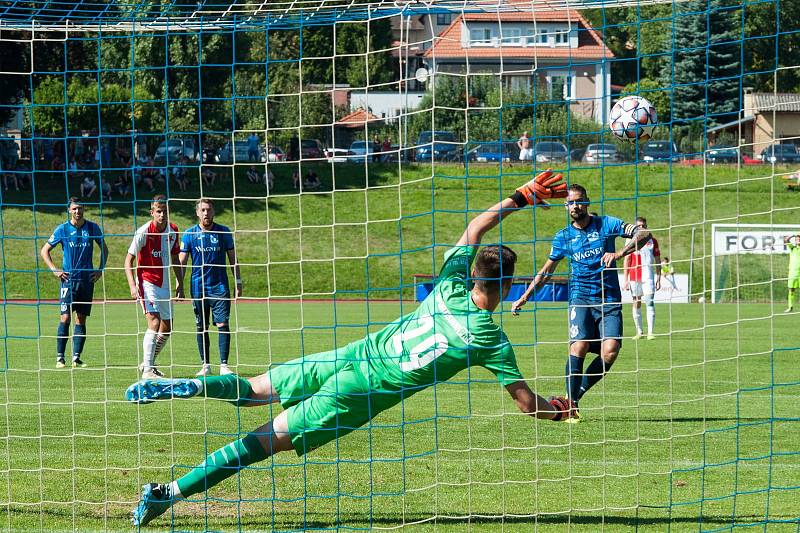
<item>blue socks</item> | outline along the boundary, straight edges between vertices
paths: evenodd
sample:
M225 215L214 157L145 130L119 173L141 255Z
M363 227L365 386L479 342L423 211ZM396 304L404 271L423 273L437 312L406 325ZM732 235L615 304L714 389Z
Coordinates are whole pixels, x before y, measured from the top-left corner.
M603 360L601 356L597 356L590 364L583 378L577 398L578 400L592 387L603 378L605 374L609 371L613 363L608 363Z
M205 331L198 331L196 336L198 349L201 358L201 362L205 364L210 364L210 345L209 332Z
M228 324L218 327L218 332L219 336L218 341L219 346L220 358L222 364L227 364L229 356L231 339L229 326Z
M567 362L565 370L567 397L577 403L580 396L580 389L583 378L583 370L584 358L570 355Z
M85 342L86 338L86 329L85 325L75 324L73 331L73 360L79 359L84 347Z
M69 323L60 322L57 331L57 360L63 360L65 356L65 351L69 336Z

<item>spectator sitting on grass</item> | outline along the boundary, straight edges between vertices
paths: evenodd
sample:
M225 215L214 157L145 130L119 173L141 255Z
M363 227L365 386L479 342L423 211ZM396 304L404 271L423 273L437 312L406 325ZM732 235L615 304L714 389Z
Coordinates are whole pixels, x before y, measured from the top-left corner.
M13 184L16 191L20 191L20 186L19 181L17 175L14 171L14 169L10 167L2 173L2 177L4 189L7 191L9 187L9 183Z
M71 157L68 166L68 177L72 178L73 177L79 177L79 169L77 161L75 157Z
M247 178L249 182L254 183L258 183L261 181L261 177L255 165L251 165L247 172Z
M309 170L304 177L303 186L304 189L315 189L320 187L321 183L316 173L311 170Z
M189 179L187 174L185 165L189 162L185 157L180 165L176 166L172 168L172 177L176 182L180 190L185 192L188 188L189 183Z
M111 193L112 195L112 188L110 182L106 179L100 178L102 198L102 200L106 201L110 201L112 198Z
M201 173L201 177L204 184L208 186L214 185L216 180L217 175L207 166L202 169Z
M114 183L113 188L119 196L123 197L127 197L130 192L129 182L124 175L120 174L117 177Z
M97 188L95 180L92 175L87 174L84 178L82 182L80 188L82 198L89 198L96 192Z
M292 183L293 187L295 190L299 189L300 181L300 175L299 171L295 171L292 175Z

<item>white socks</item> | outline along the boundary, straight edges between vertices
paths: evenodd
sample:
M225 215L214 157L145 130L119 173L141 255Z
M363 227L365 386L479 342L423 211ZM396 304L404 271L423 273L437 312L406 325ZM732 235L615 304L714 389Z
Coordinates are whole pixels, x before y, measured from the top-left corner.
M641 308L632 307L632 314L636 329L637 333L641 332L643 331L642 326L642 319ZM649 314L648 316L648 322L649 320Z
M143 366L145 370L152 368L154 364L156 345L157 332L149 329L144 333L143 346Z
M654 334L655 312L655 305L646 305L646 318L647 322L648 334ZM639 320L641 323L641 312Z

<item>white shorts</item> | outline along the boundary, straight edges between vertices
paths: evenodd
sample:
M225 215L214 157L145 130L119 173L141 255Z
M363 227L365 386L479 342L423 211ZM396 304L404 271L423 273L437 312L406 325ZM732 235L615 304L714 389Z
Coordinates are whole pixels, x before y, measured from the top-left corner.
M144 312L150 314L158 314L161 320L170 320L172 315L171 300L171 296L169 287L160 287L146 281L143 281L140 289L141 301Z
M634 297L641 297L645 295L651 295L655 294L654 287L655 285L652 279L648 279L640 281L629 281L631 295Z
M522 149L520 150L519 159L521 161L529 161L533 159L533 149L531 148L525 148L527 149Z

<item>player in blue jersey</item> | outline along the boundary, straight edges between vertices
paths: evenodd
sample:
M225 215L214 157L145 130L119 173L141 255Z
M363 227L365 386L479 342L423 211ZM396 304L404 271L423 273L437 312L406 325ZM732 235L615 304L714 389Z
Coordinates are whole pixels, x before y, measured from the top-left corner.
M649 230L611 216L596 216L587 212L590 201L585 188L573 183L569 188L565 206L571 220L570 224L554 236L549 257L525 292L512 306L512 313L517 314L533 292L543 285L552 274L561 260L566 257L570 263L569 290L569 322L570 352L565 372L568 398L574 402L576 412L567 421L571 423L581 421L578 404L582 396L608 372L619 354L623 332L621 306L621 293L615 261L643 247L652 238ZM626 236L631 240L619 251L615 251L615 239ZM584 361L587 351L598 354L583 374Z
M94 285L102 275L108 255L108 251L100 226L84 218L84 207L76 197L71 197L69 205L70 220L58 225L39 253L47 266L61 282L60 293L60 310L61 316L57 332L57 355L56 368L66 367L65 354L72 314L75 313L72 362L73 367L86 367L81 358L86 338L86 321L91 312ZM55 266L50 254L52 249L60 244L63 249L62 265L60 269ZM93 255L95 241L100 249L100 259L99 270L93 267Z
M197 343L202 365L197 375L203 376L211 373L210 358L209 317L217 327L219 336L218 342L220 354L220 374L224 375L232 373L228 366L231 339L229 325L231 295L226 268L226 258L229 263L234 276L236 288L236 296L240 297L242 293L242 280L236 258L232 233L230 229L214 222L214 205L213 200L202 198L196 202L196 212L199 222L185 231L181 240L179 259L181 265L185 266L190 256L192 261L191 274L191 294L196 323Z

